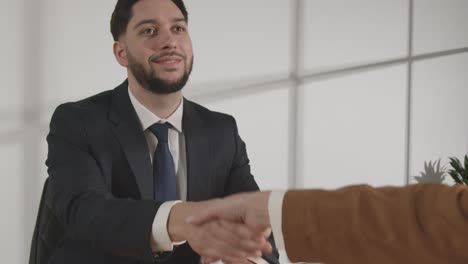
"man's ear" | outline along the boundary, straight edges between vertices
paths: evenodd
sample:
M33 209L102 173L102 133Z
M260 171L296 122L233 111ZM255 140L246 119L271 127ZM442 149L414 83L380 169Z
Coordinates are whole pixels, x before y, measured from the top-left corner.
M126 67L128 66L128 62L127 58L126 49L123 42L121 41L115 41L113 45L113 52L116 59L121 66Z

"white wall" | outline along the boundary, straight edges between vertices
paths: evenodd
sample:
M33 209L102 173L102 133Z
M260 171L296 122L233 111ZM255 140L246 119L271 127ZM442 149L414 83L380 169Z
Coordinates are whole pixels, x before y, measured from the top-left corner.
M367 0L258 0L214 1L186 1L190 14L190 28L195 50L194 72L185 91L188 97L213 109L233 114L237 119L241 135L246 142L254 174L261 187L267 189L294 187L331 188L357 183L403 185L423 169L423 161L462 155L468 152L468 77L468 0L413 0L413 14L410 20L410 0L379 1ZM26 263L42 182L47 176L44 163L47 151L45 137L51 113L59 103L83 98L104 90L111 89L125 78L125 71L115 61L112 54L112 40L109 30L109 20L115 1L0 0L0 16L2 61L0 67L3 84L0 93L0 155L3 185L0 198L0 209L3 213L0 222L0 259L10 263ZM412 51L408 50L411 20L412 22Z

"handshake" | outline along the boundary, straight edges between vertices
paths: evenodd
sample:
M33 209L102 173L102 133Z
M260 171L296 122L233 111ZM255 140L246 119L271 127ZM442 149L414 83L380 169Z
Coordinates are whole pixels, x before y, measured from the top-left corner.
M458 264L468 263L468 252L466 248L468 241L468 186L458 185L453 187L439 184L419 184L400 187L389 187L374 188L364 185L347 187L336 190L291 190L284 192L259 192L245 193L208 201L179 203L173 206L169 216L167 230L172 241L187 241L194 250L202 256L202 262L207 263L222 260L226 263L248 263L249 259L259 257L264 253L271 253L272 247L267 238L272 228L275 233L278 247L286 246L288 258L295 263L300 261L334 263L444 263Z
M185 202L174 205L169 216L168 223L168 229L169 235L172 241L182 241L186 240L190 245L192 249L202 256L202 263L209 263L221 260L225 263L250 263L247 259L262 257L262 252L271 254L272 248L271 244L267 240L271 233L270 219L268 210L269 196L270 192L255 192L234 195L226 198L199 202Z

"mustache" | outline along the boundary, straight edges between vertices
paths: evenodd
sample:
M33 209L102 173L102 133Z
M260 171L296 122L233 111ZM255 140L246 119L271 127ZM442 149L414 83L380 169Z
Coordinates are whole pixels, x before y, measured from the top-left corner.
M181 58L185 60L186 58L186 56L177 52L173 51L172 52L168 52L162 53L158 55L153 55L149 57L148 61L151 62L156 62L161 59L167 56L176 56Z

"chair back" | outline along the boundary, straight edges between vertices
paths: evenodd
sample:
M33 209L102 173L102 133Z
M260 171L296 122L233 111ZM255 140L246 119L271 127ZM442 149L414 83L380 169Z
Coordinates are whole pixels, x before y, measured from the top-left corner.
M46 202L47 190L49 179L46 179L43 189L40 201L38 213L34 230L31 245L29 261L29 264L47 264L54 251L61 243L65 237L65 230Z

